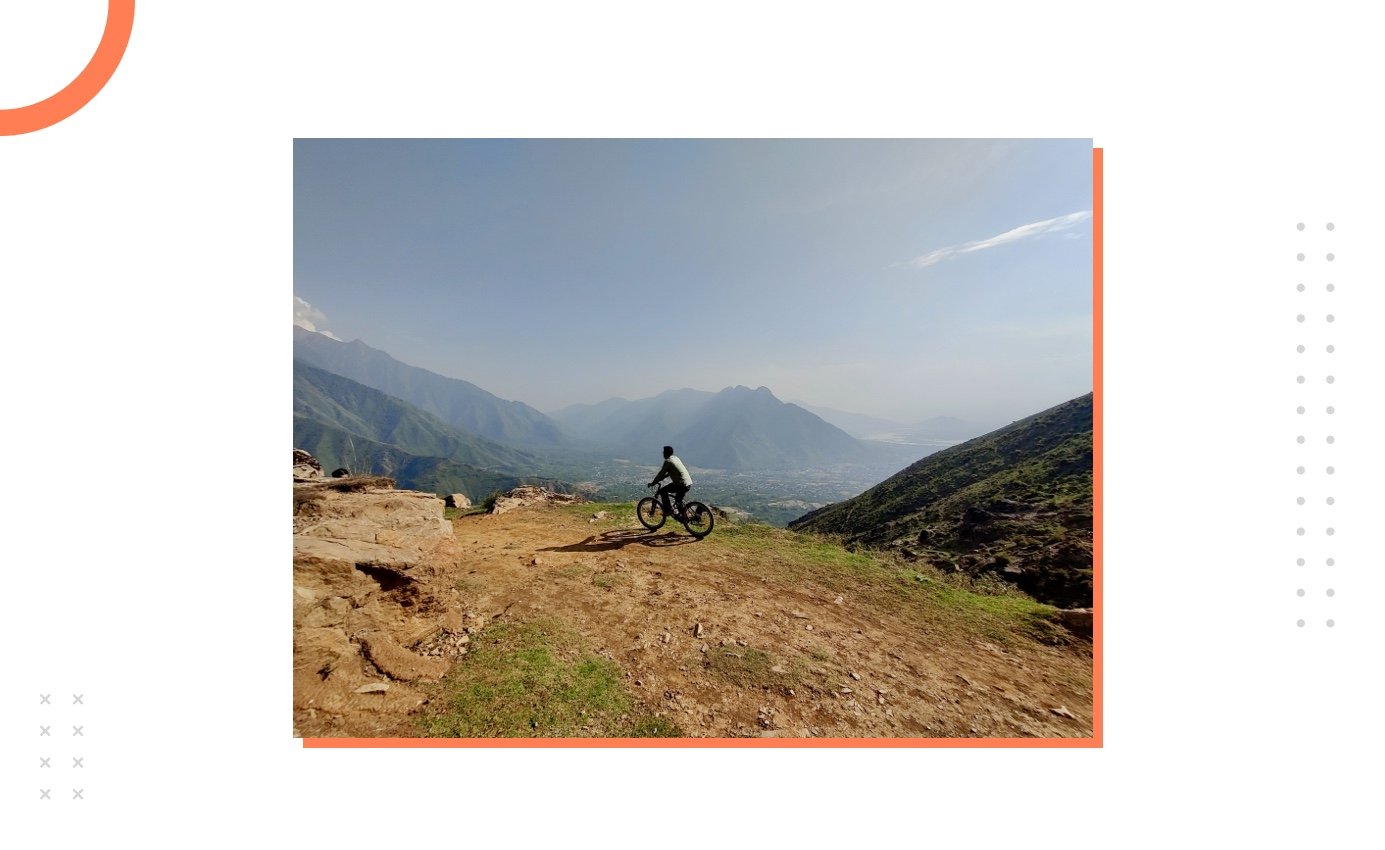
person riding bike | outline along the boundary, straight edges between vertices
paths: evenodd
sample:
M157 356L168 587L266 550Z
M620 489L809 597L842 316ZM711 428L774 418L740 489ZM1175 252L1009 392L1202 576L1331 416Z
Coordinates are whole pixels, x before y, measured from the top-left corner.
M692 479L686 467L678 457L673 454L673 447L665 445L663 451L664 463L654 480L646 486L654 487L665 477L670 478L670 485L658 491L665 514L674 516L680 521L684 520L683 498L692 486ZM677 507L676 514L671 510L669 500L670 494L674 497Z

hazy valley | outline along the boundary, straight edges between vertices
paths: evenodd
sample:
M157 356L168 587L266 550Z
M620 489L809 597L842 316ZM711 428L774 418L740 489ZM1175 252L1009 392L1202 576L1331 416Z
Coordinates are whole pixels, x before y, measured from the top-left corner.
M597 404L572 406L549 416L520 402L503 400L470 383L412 367L358 341L345 343L295 327L294 398L295 445L316 455L327 468L390 476L402 487L440 493L462 492L474 501L521 483L543 483L561 492L578 491L611 501L637 498L658 469L660 446L672 443L693 471L697 496L751 519L781 526L815 508L856 495L911 462L951 442L934 438L929 445L860 440L799 406L780 401L769 388L730 387L716 393L681 388L640 400L611 399Z
M1015 585L1041 600L1068 607L1092 604L1092 399L1091 394L971 439L962 438L977 426L946 416L909 426L827 408L817 410L857 433L878 433L892 441L860 439L801 405L782 402L768 387L732 386L716 392L677 388L643 400L616 398L545 413L520 402L501 399L472 384L410 366L360 342L345 343L295 327L294 446L314 454L326 468L391 477L401 489L464 495L473 503L525 483L606 503L632 503L648 493L645 485L659 470L661 445L672 444L694 475L693 497L717 507L730 519L831 535L852 547L876 549L947 572Z

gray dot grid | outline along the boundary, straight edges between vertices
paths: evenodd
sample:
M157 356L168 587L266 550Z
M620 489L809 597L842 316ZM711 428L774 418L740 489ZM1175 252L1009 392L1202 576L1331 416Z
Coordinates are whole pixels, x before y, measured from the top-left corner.
M63 694L47 690L37 694L37 710L38 714L37 737L46 739L40 743L41 752L36 761L37 781L37 800L44 803L66 800L74 802L85 801L88 790L86 782L88 757L82 751L82 742L73 739L87 737L89 731L85 711L88 698L86 693Z
M1298 293L1306 293L1310 287L1310 283L1297 283L1295 288ZM1296 313L1296 323L1307 324L1308 313ZM1307 383L1307 374L1297 374L1295 380L1297 385L1302 386ZM1294 530L1298 537L1307 537L1307 527L1300 525ZM1334 313L1326 313L1323 318L1327 324L1335 324L1336 317ZM1336 597L1336 588L1325 588L1324 594L1329 600ZM1295 592L1298 598L1308 597L1308 589L1300 586ZM1328 294L1336 292L1336 283L1326 283L1323 290ZM1327 526L1324 530L1325 537L1334 537L1336 532L1335 526ZM1307 262L1308 254L1300 251L1294 256L1297 262ZM1329 251L1322 255L1327 263L1335 262L1335 253ZM1307 434L1298 434L1295 439L1298 445L1307 444ZM1335 386L1335 375L1323 375L1326 385ZM1329 416L1336 414L1335 405L1327 405L1323 411ZM1326 344L1324 351L1330 355L1336 353L1335 344ZM1306 476L1306 467L1301 464L1296 466L1296 475ZM1324 471L1329 477L1336 473L1335 465L1327 465ZM1296 414L1302 416L1307 414L1307 408L1301 404L1296 407ZM1336 441L1335 435L1323 435L1326 444L1333 445ZM1306 495L1298 495L1295 500L1301 507L1307 503ZM1308 228L1306 222L1298 222L1295 226L1297 231L1302 232ZM1309 562L1305 557L1297 557L1296 564L1302 568ZM1296 352L1303 355L1307 352L1306 346L1301 343L1296 346ZM1295 625L1299 628L1306 628L1307 619L1298 618ZM1335 566L1335 558L1327 557L1323 563L1329 567ZM1335 497L1326 495L1325 502L1328 506L1335 505ZM1335 222L1326 222L1325 229L1329 232L1335 231ZM1335 628L1335 619L1330 618L1325 621L1326 628Z

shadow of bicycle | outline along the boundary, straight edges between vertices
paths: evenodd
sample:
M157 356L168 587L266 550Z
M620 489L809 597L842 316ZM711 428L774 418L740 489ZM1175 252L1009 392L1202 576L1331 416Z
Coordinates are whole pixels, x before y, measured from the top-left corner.
M683 545L697 542L696 538L670 531L660 534L653 532L625 529L604 532L599 535L591 535L580 542L564 546L542 548L537 550L541 552L593 552L617 550L630 545L639 545L649 547L663 547Z

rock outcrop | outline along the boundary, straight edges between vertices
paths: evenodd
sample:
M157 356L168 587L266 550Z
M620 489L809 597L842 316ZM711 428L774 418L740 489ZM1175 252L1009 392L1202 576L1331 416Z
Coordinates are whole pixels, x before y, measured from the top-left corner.
M456 588L456 558L449 556L453 545L452 526L443 516L443 501L431 494L394 490L390 479L361 477L342 479L321 478L295 484L294 547L294 727L304 736L367 736L411 734L405 720L424 696L411 684L440 678L450 666L450 661L416 651L464 629L461 605Z
M547 504L571 504L581 501L578 496L558 493L536 486L526 485L511 490L496 498L491 513L498 514L531 506Z

